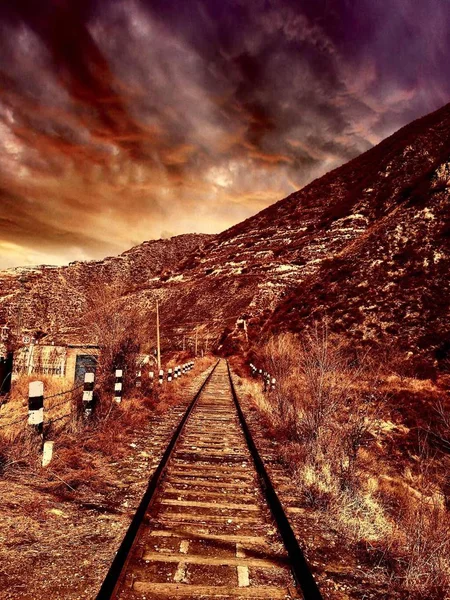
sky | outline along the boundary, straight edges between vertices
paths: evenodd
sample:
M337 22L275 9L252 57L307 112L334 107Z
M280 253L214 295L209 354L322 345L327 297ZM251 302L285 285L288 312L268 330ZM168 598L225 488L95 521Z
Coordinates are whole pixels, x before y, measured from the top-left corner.
M16 0L0 4L0 268L37 264L60 264L117 254L142 241L191 232L217 233L253 214L374 145L405 124L450 102L450 0Z

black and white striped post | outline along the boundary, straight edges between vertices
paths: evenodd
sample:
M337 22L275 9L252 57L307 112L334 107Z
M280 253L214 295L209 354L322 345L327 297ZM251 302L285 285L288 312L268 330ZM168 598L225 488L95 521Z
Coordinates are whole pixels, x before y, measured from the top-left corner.
M178 367L177 365L174 369L174 375L173 373L174 379L175 381L178 377Z
M154 385L154 371L149 371L149 376L150 388L152 389Z
M42 433L43 429L44 411L44 384L40 381L33 381L29 383L28 416L28 424L34 426L38 433Z
M276 378L272 377L271 382L270 390L273 391L275 390L276 384Z
M87 372L84 377L83 398L82 398L84 410L84 414L87 418L92 414L94 406L94 382L95 376L93 372Z
M168 382L172 382L172 368L169 368L168 371L167 380Z
M159 385L162 385L163 384L164 374L164 370L162 369L160 369L159 374Z
M114 399L116 403L120 404L122 400L123 382L123 370L121 369L116 369L115 374Z
M136 388L141 388L142 384L142 374L141 370L138 370L136 373L136 383L135 381Z

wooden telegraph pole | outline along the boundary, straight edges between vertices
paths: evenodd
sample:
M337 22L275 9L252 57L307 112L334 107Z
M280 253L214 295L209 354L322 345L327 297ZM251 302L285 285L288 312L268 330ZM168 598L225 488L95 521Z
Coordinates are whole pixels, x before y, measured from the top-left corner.
M160 301L156 300L156 314L157 346L157 360L158 372L161 368L161 361L160 342L160 335L159 314L159 302Z
M196 326L195 333L195 356L197 356L198 344L198 326Z

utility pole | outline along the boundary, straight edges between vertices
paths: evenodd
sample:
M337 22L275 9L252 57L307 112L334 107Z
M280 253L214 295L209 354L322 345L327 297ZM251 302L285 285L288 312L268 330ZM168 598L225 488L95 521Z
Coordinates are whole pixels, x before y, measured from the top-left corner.
M195 333L195 356L197 356L198 344L198 326L196 326Z
M160 334L159 313L159 302L160 301L156 300L156 314L157 346L157 362L158 370L162 369L161 368L161 362L160 341Z
M248 344L249 339L248 338L248 334L247 323L246 319L243 319L243 323L245 335L245 337Z
M185 336L183 333L183 343L182 347L184 353L185 350Z

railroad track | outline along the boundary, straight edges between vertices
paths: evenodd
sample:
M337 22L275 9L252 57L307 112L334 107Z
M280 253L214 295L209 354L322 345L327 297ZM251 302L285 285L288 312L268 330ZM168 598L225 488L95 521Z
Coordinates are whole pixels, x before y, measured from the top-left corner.
M222 360L217 363L187 410L152 479L96 600L114 600L239 598L319 600L321 597L252 440L239 406L227 364Z

